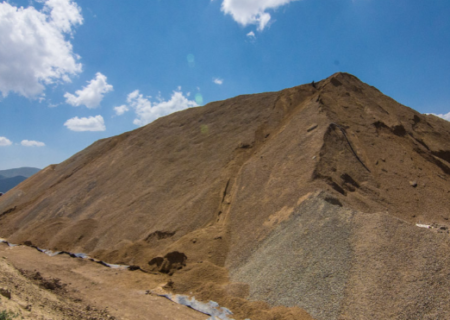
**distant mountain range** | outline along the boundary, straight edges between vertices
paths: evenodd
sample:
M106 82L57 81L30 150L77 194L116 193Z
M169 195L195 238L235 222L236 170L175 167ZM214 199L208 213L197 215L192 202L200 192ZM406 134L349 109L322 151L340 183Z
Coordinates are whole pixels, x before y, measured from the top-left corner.
M27 167L23 167L21 168L17 168L5 170L0 170L0 192L4 193L13 188L25 180L29 177L41 170L37 168Z

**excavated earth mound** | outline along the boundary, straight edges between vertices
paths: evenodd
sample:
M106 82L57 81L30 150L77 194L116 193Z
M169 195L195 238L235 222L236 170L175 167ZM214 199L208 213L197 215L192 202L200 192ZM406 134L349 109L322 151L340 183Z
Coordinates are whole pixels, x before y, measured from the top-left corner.
M111 263L135 265L146 271L165 273L170 279L167 289L177 293L190 293L201 299L212 299L233 310L236 318L264 319L255 310L270 305L280 312L273 319L308 319L302 308L316 319L446 319L450 313L450 244L448 231L450 212L450 123L434 116L421 114L400 104L350 74L338 73L322 81L276 92L242 96L175 113L131 132L99 141L60 164L47 167L0 198L0 235L13 243L29 243L42 248L84 253ZM247 300L262 301L241 308Z

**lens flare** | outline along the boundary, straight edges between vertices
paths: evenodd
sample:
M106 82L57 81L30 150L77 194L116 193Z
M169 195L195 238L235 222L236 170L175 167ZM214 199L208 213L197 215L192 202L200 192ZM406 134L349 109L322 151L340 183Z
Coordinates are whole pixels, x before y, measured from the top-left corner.
M199 93L198 92L195 96L195 100L196 102L199 106L203 105L203 98L201 94Z
M187 60L189 67L193 68L195 65L195 58L193 54L188 54L187 56Z
M208 125L201 125L200 128L201 133L204 134L208 134L209 130Z

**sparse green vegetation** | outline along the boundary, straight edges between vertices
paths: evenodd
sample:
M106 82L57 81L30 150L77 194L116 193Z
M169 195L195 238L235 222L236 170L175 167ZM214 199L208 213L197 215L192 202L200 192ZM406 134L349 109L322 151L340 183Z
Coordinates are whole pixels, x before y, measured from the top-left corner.
M18 315L13 313L13 312L8 311L4 310L0 312L0 320L11 320L17 317Z

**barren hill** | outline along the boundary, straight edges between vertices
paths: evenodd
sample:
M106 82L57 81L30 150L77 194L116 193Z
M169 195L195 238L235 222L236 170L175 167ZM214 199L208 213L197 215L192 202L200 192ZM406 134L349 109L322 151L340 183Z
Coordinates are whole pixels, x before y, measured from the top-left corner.
M60 164L46 168L0 198L0 236L14 243L30 242L39 247L85 253L109 262L138 265L144 270L166 272L172 279L170 289L175 292L192 293L201 298L219 300L227 306L238 308L244 299L263 301L272 306L301 307L317 319L445 319L449 313L450 255L448 228L450 213L450 123L434 116L423 115L400 104L350 74L338 73L322 81L276 92L242 96L175 113L131 132L99 141ZM243 319L256 314L253 306L243 308L235 319ZM288 320L287 312L303 312L299 309L279 309ZM434 229L418 228L416 223L434 225Z

